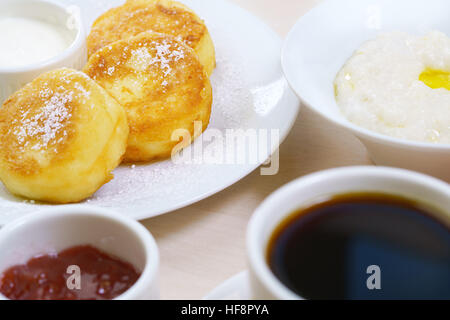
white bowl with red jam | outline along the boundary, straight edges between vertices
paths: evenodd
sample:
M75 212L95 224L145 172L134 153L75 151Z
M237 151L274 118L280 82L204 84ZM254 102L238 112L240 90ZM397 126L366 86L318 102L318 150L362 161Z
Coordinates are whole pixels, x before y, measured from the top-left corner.
M159 252L154 238L140 223L108 210L85 206L65 206L26 216L0 229L0 299L21 300L126 300L159 299L158 269L159 265Z

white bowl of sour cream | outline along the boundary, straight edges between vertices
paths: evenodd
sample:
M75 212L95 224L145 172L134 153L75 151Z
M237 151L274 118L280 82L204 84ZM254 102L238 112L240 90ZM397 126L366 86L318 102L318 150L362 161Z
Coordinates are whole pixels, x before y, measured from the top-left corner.
M39 0L0 0L0 105L4 102L11 94L41 74L52 69L63 67L81 69L87 61L87 54L85 34L79 10L74 6L66 7L54 2Z
M441 80L446 71L450 76L450 48L445 48L442 41L424 41L426 48L417 47L423 40L413 41L406 36L400 36L398 43L391 35L386 41L386 34L398 32L417 37L437 37L435 30L450 38L450 21L447 16L450 11L450 0L326 0L301 18L288 35L283 48L282 63L285 74L291 86L305 105L329 121L351 132L359 138L367 148L370 156L377 165L398 167L423 172L450 182L450 146L447 135L450 131L450 106L448 98L449 90L444 88L431 88L419 79L422 72L427 72L431 69L439 69ZM336 88L342 99L346 105L338 104L336 97ZM429 43L436 43L436 52L430 52ZM421 59L412 59L413 54L422 55ZM381 67L384 60L386 66L387 72ZM429 130L420 133L416 130ZM410 58L412 62L404 61Z

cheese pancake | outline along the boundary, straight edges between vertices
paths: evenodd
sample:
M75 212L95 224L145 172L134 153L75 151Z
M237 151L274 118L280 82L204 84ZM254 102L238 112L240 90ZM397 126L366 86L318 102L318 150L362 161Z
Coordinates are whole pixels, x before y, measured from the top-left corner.
M125 162L142 162L169 157L179 141L172 140L173 133L179 129L185 130L194 137L194 122L199 121L204 131L208 126L211 112L212 98L212 88L208 77L193 50L182 42L172 36L151 32L147 32L130 39L116 42L100 50L91 57L84 71L110 93L120 104L124 106L127 113L130 132L125 158Z
M206 70L208 75L211 75L216 65L214 45L208 30L203 21L190 9L186 6L178 2L169 0L128 0L124 5L110 10L105 13L96 20L93 25L87 40L88 44L89 57L101 48L119 40L124 40L138 35L143 32L150 31L172 35L194 49Z
M0 179L11 193L30 199L53 203L67 203L78 202L89 197L113 176L109 173L118 166L125 151L129 131L124 110L109 94L94 81L81 72L69 69L59 69L42 75L11 96L0 109Z

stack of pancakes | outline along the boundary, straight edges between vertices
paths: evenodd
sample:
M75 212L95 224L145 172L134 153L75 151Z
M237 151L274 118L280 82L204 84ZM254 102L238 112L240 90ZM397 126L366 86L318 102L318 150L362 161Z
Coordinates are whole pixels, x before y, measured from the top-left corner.
M212 90L209 78L215 67L215 52L212 40L204 23L194 12L182 4L168 0L128 0L123 6L109 10L95 21L88 39L89 60L82 72L68 69L61 69L45 73L11 96L0 109L0 178L7 188L14 194L35 200L57 203L79 202L89 197L112 178L111 172L122 162L145 162L168 157L177 151L183 136L187 135L190 142L201 133L193 128L200 127L204 131L209 123L212 101Z

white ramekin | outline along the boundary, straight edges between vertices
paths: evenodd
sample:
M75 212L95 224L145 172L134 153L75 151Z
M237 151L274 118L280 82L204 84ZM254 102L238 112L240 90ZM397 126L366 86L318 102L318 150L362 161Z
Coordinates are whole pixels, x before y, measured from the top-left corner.
M159 299L159 252L155 241L151 234L139 223L134 220L108 210L89 206L70 205L55 208L37 213L30 214L12 222L0 230L0 273L12 266L25 263L31 258L37 255L56 252L78 245L91 245L105 252L121 259L133 265L142 274L137 282L128 290L115 299L122 300L142 300ZM0 299L5 299L0 293Z
M267 245L274 231L287 217L300 208L307 206L326 196L337 194L356 192L379 192L406 197L429 205L437 209L433 213L437 219L450 226L450 186L446 183L437 179L421 174L401 169L378 167L349 167L329 170L303 177L288 184L274 193L257 208L250 222L247 233L247 252L249 264L251 291L252 298L259 299L284 299L289 300L301 298L281 283L271 271L267 263Z
M62 25L68 28L69 31L73 33L73 42L67 49L58 55L48 60L38 63L21 67L7 68L0 68L0 105L13 93L43 73L58 68L65 67L79 70L87 63L87 50L85 32L81 17L80 10L75 6L66 7L58 3L42 0L0 0L0 11L1 15L9 15L41 19ZM9 44L1 44L1 46L6 46Z

